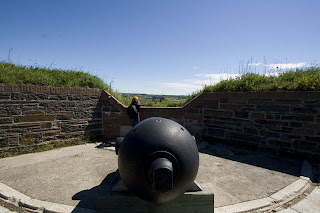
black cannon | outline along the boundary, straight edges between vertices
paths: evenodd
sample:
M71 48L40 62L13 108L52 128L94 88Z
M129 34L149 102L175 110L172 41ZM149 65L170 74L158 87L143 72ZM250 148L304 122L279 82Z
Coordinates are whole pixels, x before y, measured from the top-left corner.
M144 120L130 130L121 143L116 148L118 155L118 162L119 172L122 179L127 188L137 196L146 201L157 203L163 203L174 199L186 192L193 183L198 171L199 163L199 154L194 137L181 125L171 120L162 118L155 117Z

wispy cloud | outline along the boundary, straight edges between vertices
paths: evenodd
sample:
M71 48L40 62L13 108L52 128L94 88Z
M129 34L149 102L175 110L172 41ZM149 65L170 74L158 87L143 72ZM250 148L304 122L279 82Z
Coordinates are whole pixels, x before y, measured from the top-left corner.
M217 73L219 74L195 74L193 79L184 79L178 82L166 82L158 83L157 86L168 91L173 94L173 93L178 94L189 94L193 92L201 89L206 85L210 85L215 84L221 81L222 80L224 80L237 77L240 74L221 73Z
M198 66L193 66L193 69L196 70L200 67Z
M174 89L187 89L185 88L192 89L200 89L201 87L201 86L193 84L189 84L176 82L165 82L163 83L162 83L157 84L161 87L169 88Z
M263 63L249 63L248 66L258 66L263 65Z
M218 81L236 77L240 75L241 74L227 73L218 73L216 74L195 74L195 76L203 78L207 78L213 80L213 81L218 80Z
M261 66L266 67L272 69L283 69L281 70L290 69L294 69L299 68L310 67L311 65L309 63L305 62L300 62L298 63L275 63L271 64L257 63L251 63L247 65L250 66L257 66L255 67Z
M272 64L264 65L272 69L290 69L301 68L311 66L307 63L305 62L302 62L298 63L290 63L282 64L284 63L280 64L282 63L274 64Z

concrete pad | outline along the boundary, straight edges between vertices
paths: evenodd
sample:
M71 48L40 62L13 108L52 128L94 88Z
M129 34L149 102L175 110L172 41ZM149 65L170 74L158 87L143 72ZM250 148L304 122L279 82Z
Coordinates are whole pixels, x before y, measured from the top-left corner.
M299 179L302 162L295 160L283 158L265 153L253 152L220 145L212 145L210 144L206 146L205 150L200 150L200 167L196 181L201 184L208 182L212 184L212 189L215 196L215 207L219 207L268 197L289 185Z
M30 198L82 208L96 209L96 201L98 193L101 188L117 182L117 178L115 172L117 169L117 157L114 152L107 150L95 148L98 144L86 144L44 152L24 155L8 158L0 159L0 181L24 194ZM200 152L200 167L196 180L200 185L204 183L211 183L213 191L215 195L215 207L219 207L252 200L265 198L284 188L299 179L302 162L262 153L258 153L236 149L224 146L212 145L207 145L205 149Z
M298 212L309 213L311 213L320 212L320 188L318 187L316 187L306 198L294 205L290 208Z
M273 203L273 199L272 199L268 197L266 198L265 198L254 200L236 204L231 205L223 207L217 208L215 209L215 213L226 213L245 212L252 211L269 206Z
M171 201L161 204L155 204L147 202L138 198L131 193L127 190L123 190L117 191L102 190L99 194L97 204L98 202L97 211L99 213L124 213L128 212L133 213L150 213L148 212L157 213L211 213L214 211L214 198L213 193L211 189L210 184L204 184L201 186L202 190L201 191L191 192L187 192L175 199ZM121 181L118 182L121 184Z
M31 198L13 189L2 183L0 183L0 197L8 200L12 203L18 206L20 202L25 202L31 199Z
M309 186L309 181L302 179L298 179L298 180L281 190L274 194L269 197L273 199L277 202L277 203L287 199L294 196L296 194L303 190L304 188Z
M1 206L0 207L0 213L8 213L11 212L7 209Z
M301 213L297 211L290 208L286 208L288 209L285 209L277 212L280 213Z

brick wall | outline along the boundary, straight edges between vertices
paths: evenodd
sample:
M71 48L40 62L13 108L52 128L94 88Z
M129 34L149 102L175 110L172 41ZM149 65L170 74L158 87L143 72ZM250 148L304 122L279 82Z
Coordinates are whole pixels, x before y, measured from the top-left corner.
M0 84L0 148L9 147L32 145L55 140L96 136L102 135L102 122L101 115L102 109L101 90L94 89L74 88L64 88L40 86L28 85L6 85Z

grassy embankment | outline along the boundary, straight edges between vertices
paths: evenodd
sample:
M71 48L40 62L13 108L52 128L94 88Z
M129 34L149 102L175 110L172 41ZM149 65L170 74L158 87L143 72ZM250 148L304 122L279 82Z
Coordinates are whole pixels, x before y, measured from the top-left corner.
M107 85L99 78L90 74L82 72L69 70L55 69L50 69L39 67L29 67L16 65L9 63L5 63L1 62L0 65L0 83L9 84L29 84L46 86L63 87L91 88L103 89L110 93L120 101L124 103L127 102L121 94L113 90Z
M37 67L33 66L27 67L25 66L15 65L11 63L0 62L0 83L9 84L29 84L46 86L65 87L90 88L96 88L106 90L126 106L130 105L131 99L114 90L106 84L99 78L90 74L82 72L69 70L55 69L50 69L43 67ZM167 100L160 102L154 102L151 100L146 100L142 102L147 106L160 107L172 107L184 105L184 101L178 102L171 102Z
M190 95L186 99L179 102L172 102L168 100L165 100L161 102L154 102L150 100L143 100L145 106L162 107L173 107L182 106L196 96L202 92L217 92L228 91L235 92L258 91L320 91L320 67L312 67L312 68L292 70L281 73L277 76L269 76L252 73L247 73L233 79L224 80L214 85L206 85L202 90L195 92ZM28 84L52 86L63 87L73 87L96 88L105 90L112 94L116 98L125 105L130 105L130 98L119 93L107 85L100 79L87 73L68 70L42 68L36 67L30 67L20 66L9 63L2 62L0 65L0 83L11 84Z
M205 92L216 92L227 91L236 92L259 91L320 91L320 67L312 67L312 68L292 70L281 73L277 76L270 76L262 75L251 73L247 73L238 77L234 79L224 80L215 85L205 86L203 90Z

